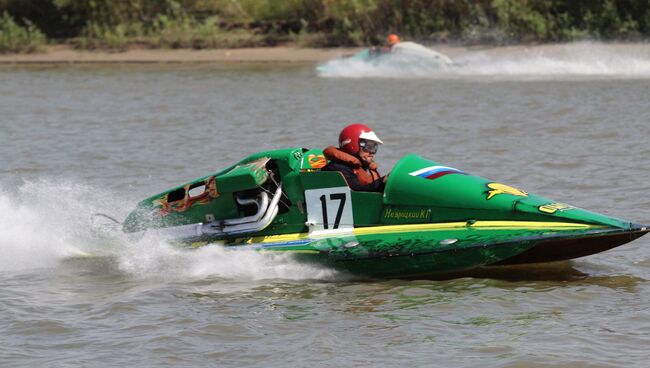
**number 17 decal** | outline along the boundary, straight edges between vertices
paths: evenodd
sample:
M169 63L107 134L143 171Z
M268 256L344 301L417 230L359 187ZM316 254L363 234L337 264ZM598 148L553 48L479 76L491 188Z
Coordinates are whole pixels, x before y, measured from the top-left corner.
M340 200L333 227L333 229L337 229L339 227L343 210L345 206L346 198L346 193L335 193L328 196L332 200ZM324 194L320 196L322 208L322 212L323 224L324 229L328 229L327 201L326 198L327 196Z
M305 195L308 217L308 223L313 224L315 230L330 230L348 228L353 228L353 218L350 191L349 187L337 187L333 188L325 188L305 191Z

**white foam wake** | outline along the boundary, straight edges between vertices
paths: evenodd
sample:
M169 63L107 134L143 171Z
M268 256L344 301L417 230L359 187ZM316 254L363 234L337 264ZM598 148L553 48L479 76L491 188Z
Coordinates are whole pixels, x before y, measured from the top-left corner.
M337 273L332 270L313 265L296 262L289 254L276 253L270 252L263 253L253 250L229 250L218 244L213 244L196 249L185 249L172 245L152 235L148 235L128 247L119 255L119 268L131 276L139 278L151 278L167 280L194 280L208 278L218 278L242 280L284 279L288 280L311 279L332 279Z
M170 281L194 280L209 277L250 280L271 279L329 279L336 273L331 270L300 263L285 254L261 253L253 250L236 251L226 250L217 244L197 249L182 249L150 234L136 241L122 233L119 226L111 228L97 228L92 225L91 216L97 212L109 214L122 220L135 204L120 199L119 195L85 185L44 181L28 182L11 192L0 187L0 253L0 272L32 272L44 268L53 268L72 258L101 256L113 259L119 271L128 277L164 279Z
M55 184L46 181L26 182L14 192L0 189L0 248L3 255L0 259L0 271L6 271L53 267L63 259L85 253L83 246L84 242L91 234L88 226L93 204L105 200L95 190L87 186L69 183L63 184Z
M522 48L507 49L495 52L474 52L468 53L457 59L458 67L451 71L452 74L469 76L534 77L619 77L650 78L650 54L643 50L629 47L590 43L579 43L552 47Z

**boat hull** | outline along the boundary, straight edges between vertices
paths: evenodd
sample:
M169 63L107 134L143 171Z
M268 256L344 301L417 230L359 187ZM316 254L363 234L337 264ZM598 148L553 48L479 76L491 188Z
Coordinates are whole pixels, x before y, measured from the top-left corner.
M621 245L647 233L650 229L640 226L630 230L623 230L583 224L564 223L482 221L473 223L457 223L371 227L342 232L307 233L240 239L236 242L226 245L227 249L290 253L299 261L318 264L357 276L378 278L395 277L404 278L437 276L465 271L492 265L509 265L548 262L580 257L600 252Z

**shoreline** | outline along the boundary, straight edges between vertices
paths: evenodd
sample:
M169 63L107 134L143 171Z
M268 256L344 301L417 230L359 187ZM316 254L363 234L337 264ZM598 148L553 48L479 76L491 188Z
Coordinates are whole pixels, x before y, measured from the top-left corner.
M363 48L306 48L287 46L231 49L206 49L202 50L186 49L154 49L134 48L126 51L114 52L102 50L78 50L66 45L52 45L46 47L45 52L28 54L0 54L0 65L58 65L127 64L172 64L285 64L306 65L315 64L353 54ZM562 58L576 52L589 53L596 51L610 53L614 55L632 55L645 59L650 59L650 43L614 43L592 42L499 46L490 44L467 46L448 44L425 45L454 59L461 56L479 53L492 57L539 55Z
M288 46L251 48L231 49L208 49L204 50L184 49L131 49L124 51L115 52L100 50L89 51L76 49L63 45L47 46L45 52L26 54L17 53L11 54L0 54L0 65L55 64L213 64L248 63L274 63L313 64L348 55L355 53L360 48L344 48L324 49L292 47Z

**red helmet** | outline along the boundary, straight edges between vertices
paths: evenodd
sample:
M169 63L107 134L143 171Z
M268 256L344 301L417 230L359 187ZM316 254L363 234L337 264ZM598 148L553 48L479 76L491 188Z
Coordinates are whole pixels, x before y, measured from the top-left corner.
M400 39L398 35L393 33L394 34L390 34L387 38L387 44L390 46L392 46L398 43L400 43Z
M384 144L368 126L361 124L351 124L346 127L340 132L339 139L339 148L343 151L352 155L357 155L360 147L359 140L364 139L368 141L373 141L379 144Z

